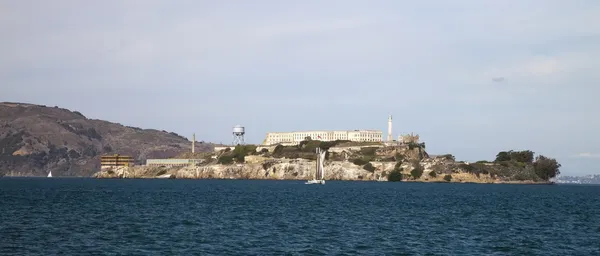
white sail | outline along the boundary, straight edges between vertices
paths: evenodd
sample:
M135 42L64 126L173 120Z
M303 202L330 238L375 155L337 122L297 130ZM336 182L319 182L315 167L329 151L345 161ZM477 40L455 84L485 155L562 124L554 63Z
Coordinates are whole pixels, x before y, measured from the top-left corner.
M47 177L52 177L52 172L51 171L49 172Z
M317 147L316 152L317 156L316 163L316 167L314 179L310 180L309 180L304 184L325 184L324 175L324 163L326 151L324 151Z
M321 151L319 157L319 163L320 175L319 179L322 180L326 179L325 178L324 171L324 166L325 156L327 152L325 151Z

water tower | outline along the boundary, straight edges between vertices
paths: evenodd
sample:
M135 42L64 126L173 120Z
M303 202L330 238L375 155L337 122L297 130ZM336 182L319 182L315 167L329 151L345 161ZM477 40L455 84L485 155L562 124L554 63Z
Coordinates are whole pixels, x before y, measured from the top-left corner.
M233 127L233 145L243 145L244 143L245 128L239 125L237 125Z

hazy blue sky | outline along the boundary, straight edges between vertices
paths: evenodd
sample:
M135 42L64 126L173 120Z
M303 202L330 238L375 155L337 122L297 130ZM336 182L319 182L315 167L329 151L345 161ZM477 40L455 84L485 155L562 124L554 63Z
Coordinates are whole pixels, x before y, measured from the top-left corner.
M503 0L403 1L399 0L269 1L165 1L150 0L128 1L51 1L5 0L0 2L0 101L28 102L79 110L87 116L145 128L166 129L189 137L194 131L199 140L231 143L231 127L239 123L247 128L247 142L261 143L267 131L285 131L315 129L387 129L387 114L394 115L394 138L400 133L416 132L426 142L428 151L433 154L450 152L464 160L493 159L498 151L527 149L556 158L563 164L562 174L600 173L600 86L600 0Z

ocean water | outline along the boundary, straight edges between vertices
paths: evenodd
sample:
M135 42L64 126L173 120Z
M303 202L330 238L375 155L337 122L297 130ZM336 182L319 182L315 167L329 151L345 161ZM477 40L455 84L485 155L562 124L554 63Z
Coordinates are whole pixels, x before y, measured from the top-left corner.
M0 178L0 255L600 255L600 186L570 185L509 185L353 182L330 181L325 185L306 185L301 181L197 180L154 180L138 179L108 180L68 178Z

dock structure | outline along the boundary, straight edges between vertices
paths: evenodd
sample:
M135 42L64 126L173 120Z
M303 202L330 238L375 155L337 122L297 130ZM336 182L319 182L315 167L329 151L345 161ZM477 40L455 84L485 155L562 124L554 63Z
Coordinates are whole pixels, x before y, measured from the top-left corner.
M135 161L133 157L124 155L115 154L113 155L109 155L101 156L101 168L108 168L126 166L126 167L133 166L134 166Z

